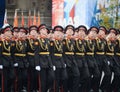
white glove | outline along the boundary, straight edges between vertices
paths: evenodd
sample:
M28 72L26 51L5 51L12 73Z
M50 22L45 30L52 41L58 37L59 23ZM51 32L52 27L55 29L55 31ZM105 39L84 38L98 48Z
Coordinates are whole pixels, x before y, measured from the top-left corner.
M40 72L41 68L40 66L36 66L35 68L38 72L39 70Z
M56 69L55 65L54 67L53 65L53 71L57 70Z
M67 65L65 64L64 63L65 67L65 69Z
M107 61L108 65L110 65L110 61Z
M0 65L0 69L3 69L3 65Z
M15 62L14 67L18 67L18 63L16 63Z

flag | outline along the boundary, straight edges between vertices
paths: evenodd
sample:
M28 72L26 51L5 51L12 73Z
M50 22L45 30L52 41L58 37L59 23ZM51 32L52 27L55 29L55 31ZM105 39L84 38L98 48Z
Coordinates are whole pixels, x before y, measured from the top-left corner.
M40 26L41 22L40 24L40 14L38 10L38 17L37 26Z
M21 22L21 26L24 27L24 19L23 10L22 13L22 17Z
M4 20L4 24L8 24L7 17L7 8L5 11Z
M36 17L36 11L34 9L34 14L33 25L36 25L37 24Z
M29 28L32 24L31 15L31 11L29 10L28 22L28 26Z
M18 21L17 10L15 10L14 20L13 27L18 27Z

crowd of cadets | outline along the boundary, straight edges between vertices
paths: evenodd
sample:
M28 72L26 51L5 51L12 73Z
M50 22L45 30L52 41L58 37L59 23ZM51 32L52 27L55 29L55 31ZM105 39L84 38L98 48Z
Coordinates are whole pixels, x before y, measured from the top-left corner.
M0 42L0 68L1 88L2 88L1 92L22 92L25 87L27 92L47 92L49 89L49 92L119 92L120 86L120 36L119 31L114 28L107 30L103 25L98 28L93 26L88 31L85 26L81 25L77 28L71 25L67 25L64 29L62 26L55 26L53 29L49 30L45 24L42 24L38 27L33 25L28 28L20 27L15 27L11 28L11 26L6 26L1 29Z

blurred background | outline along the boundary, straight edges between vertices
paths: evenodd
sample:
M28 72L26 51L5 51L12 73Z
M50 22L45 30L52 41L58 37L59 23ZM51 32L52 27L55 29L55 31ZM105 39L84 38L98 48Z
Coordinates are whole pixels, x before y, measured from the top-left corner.
M28 24L28 16L30 11L31 13L31 17L33 20L35 14L37 18L39 15L40 17L40 23L44 23L48 25L53 27L56 25L62 25L64 28L67 24L71 24L75 26L76 27L79 25L85 25L89 28L91 26L98 26L103 25L107 27L108 28L113 27L120 28L120 0L81 0L1 0L0 7L0 21L1 25L2 25L5 14L5 8L7 11L7 19L8 23L12 25L13 23L15 12L15 10L17 10L18 22L22 21L21 20L21 16L23 13L24 17L24 25L27 26ZM20 27L20 22L19 25ZM39 11L39 14L38 13Z

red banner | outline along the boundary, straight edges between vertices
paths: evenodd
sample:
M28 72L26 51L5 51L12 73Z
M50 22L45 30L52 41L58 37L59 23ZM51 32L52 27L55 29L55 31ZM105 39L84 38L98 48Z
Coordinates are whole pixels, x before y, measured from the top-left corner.
M52 27L57 26L55 25L59 24L60 21L63 20L64 16L64 0L53 0L52 3Z

